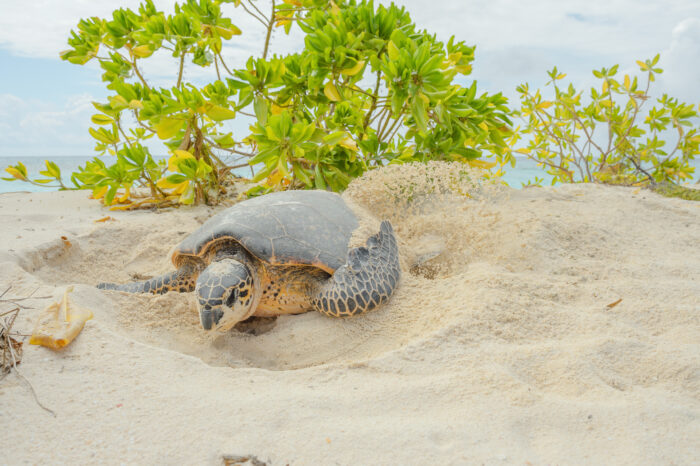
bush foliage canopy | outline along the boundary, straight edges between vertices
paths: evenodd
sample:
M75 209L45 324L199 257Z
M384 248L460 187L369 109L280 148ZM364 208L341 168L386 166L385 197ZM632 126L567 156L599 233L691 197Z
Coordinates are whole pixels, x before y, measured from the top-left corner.
M120 7L108 19L93 17L81 20L67 42L71 47L60 55L63 60L80 65L97 60L111 95L105 102L95 102L90 133L96 141L95 150L106 157L96 157L70 176L70 184L63 180L57 165L49 161L41 179L31 180L22 164L6 169L16 179L68 188L89 189L107 205L120 203L129 208L139 204L131 193L134 187L147 187L150 203L215 203L233 179L235 169L251 165L255 185L250 194L282 189L314 188L340 190L365 171L391 163L434 160L456 160L486 166L479 158L485 154L504 154L511 132L506 99L500 94L478 94L476 81L465 87L457 83L470 73L475 48L451 38L445 43L417 28L404 8L363 1L303 0L273 1L267 14L255 0L189 0L175 5L172 14L159 11L151 0L145 0L136 11ZM244 63L226 63L224 43L239 40L242 32L223 11L227 6L254 16L266 33L261 56L251 57ZM167 88L152 86L141 65L156 53L166 52L176 59L175 85ZM269 53L273 29L280 29L287 33L296 26L305 34L302 51L282 56ZM190 64L213 68L217 79L201 88L183 80L183 69ZM156 137L166 146L171 158L158 164L144 141ZM239 117L252 121L248 134L233 134L223 124Z
M584 103L583 92L576 90L572 83L563 87L558 83L567 76L555 68L548 73L550 79L547 85L552 87L554 99L547 100L540 90L532 91L526 83L518 87L522 105L519 113L525 124L523 131L517 131L516 139L527 135L528 145L518 150L542 166L552 178L552 184L559 182L591 182L630 185L655 185L659 183L675 183L691 180L694 169L690 163L700 152L700 134L698 109L665 94L656 100L656 104L649 109L650 87L662 70L658 66L659 54L652 59L636 62L644 78L627 75L617 79L618 65L592 71L601 84L590 89L588 101ZM533 184L541 184L543 180L537 177Z

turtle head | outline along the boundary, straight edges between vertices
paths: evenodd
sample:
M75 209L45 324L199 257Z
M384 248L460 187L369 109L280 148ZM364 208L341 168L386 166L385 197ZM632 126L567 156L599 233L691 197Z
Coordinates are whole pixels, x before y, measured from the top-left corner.
M246 264L230 258L226 258L212 263L199 275L195 290L198 301L201 324L205 330L214 329L221 332L227 331L240 321L245 319L253 313L255 304L254 293L254 275Z

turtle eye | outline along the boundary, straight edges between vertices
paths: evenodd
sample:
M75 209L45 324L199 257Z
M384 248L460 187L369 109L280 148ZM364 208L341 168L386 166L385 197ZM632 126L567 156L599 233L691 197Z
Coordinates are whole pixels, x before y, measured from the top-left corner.
M226 300L226 304L229 308L233 307L233 304L237 301L238 297L238 289L234 288Z

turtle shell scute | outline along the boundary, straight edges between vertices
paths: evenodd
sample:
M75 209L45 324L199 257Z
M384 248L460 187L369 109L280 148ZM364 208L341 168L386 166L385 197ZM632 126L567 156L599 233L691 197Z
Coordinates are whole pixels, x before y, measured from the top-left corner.
M198 229L182 241L173 254L172 260L176 264L185 256L197 256L202 258L222 240L234 240L259 259L274 265L310 265L332 273L346 262L350 237L358 225L357 218L338 194L317 190L313 191L289 191L274 193L243 201L223 211L209 219Z

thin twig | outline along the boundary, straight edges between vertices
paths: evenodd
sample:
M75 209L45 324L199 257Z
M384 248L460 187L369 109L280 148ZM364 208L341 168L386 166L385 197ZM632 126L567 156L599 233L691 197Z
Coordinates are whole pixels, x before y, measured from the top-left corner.
M627 156L625 157L641 172L647 176L649 182L653 184L654 184L654 180L653 177L636 162L633 157Z
M186 52L184 50L180 58L179 69L176 87L179 88L181 83L183 74L184 66L184 61Z
M252 157L256 154L239 151L235 149L231 148L226 148L219 145L209 138L205 137L203 137L204 140L210 144L215 148L227 152L231 153L248 157Z
M377 71L376 82L375 87L372 96L372 103L369 110L365 116L363 124L365 131L369 125L370 118L375 109L376 109L378 97L377 96L380 84L381 73Z
M274 27L275 15L275 0L272 0L272 12L267 27L267 31L264 48L263 55L262 59L266 59L269 48L269 44L273 27Z
M3 316L8 315L12 313L20 311L18 307L13 309L9 311L7 311L5 312L0 314L0 317L5 317Z
M48 299L52 297L50 296L27 296L29 297L20 298L16 298L0 299L0 302L17 303L15 302L23 301L31 299Z
M564 168L551 163L542 159L535 158L533 155L529 154L525 154L528 158L536 162L536 163L546 165L554 169L561 171L565 173L571 178L572 171L564 169Z
M267 27L267 23L253 12L246 7L245 3L241 2L240 4L244 9L244 10L260 22L265 26Z
M385 133L386 134L382 134L382 138L387 135L392 134L393 131L394 133L394 129L397 129L401 126L397 126L402 120L401 116L398 116L396 119ZM386 138L386 142L390 142L392 140L393 136L387 139Z
M243 115L250 117L256 118L256 115L252 114L251 113L240 110L237 111L237 112Z
M279 9L276 11L281 12L305 12L312 11L315 9L311 8L289 8L285 9Z
M129 147L129 148L133 148L133 147L122 127L120 121L118 117L115 122L119 131L122 135L123 136L125 141Z
M267 19L267 18L261 10L255 5L253 1L249 0L248 1L248 2L263 18ZM273 7L273 16L274 14L274 5Z
M144 87L147 91L150 90L150 89L145 79L140 72L136 63L136 59L135 57L132 63L133 67L133 68L136 74L142 83Z
M392 131L394 132L390 133L390 137L386 140L389 142L392 141L401 128L401 125L399 125ZM401 120L403 119L402 117L398 117L397 120Z
M231 75L233 75L233 74L226 64L220 52L217 55L223 66L226 71Z
M56 418L56 413L52 410L45 406L40 402L33 386L29 380L21 374L15 366L14 371L18 376L26 382L29 387L35 401L40 407L51 414Z
M217 56L215 54L214 59L215 67L218 81L221 81L221 77L219 69Z
M381 108L379 112L372 117L369 122L368 125L372 125L377 118L382 118L385 112L389 111L390 107L386 106L385 106Z

